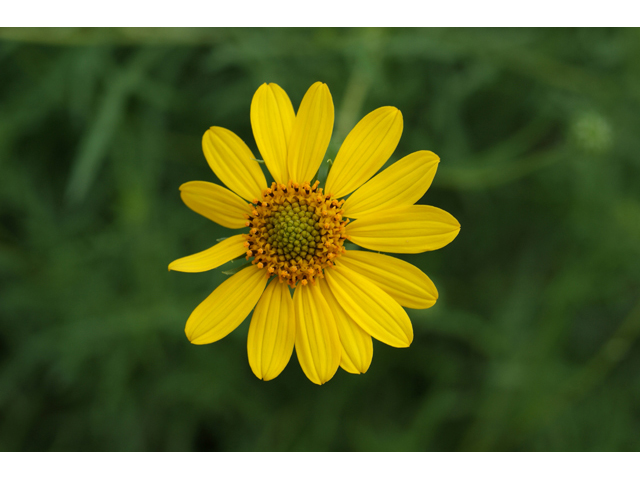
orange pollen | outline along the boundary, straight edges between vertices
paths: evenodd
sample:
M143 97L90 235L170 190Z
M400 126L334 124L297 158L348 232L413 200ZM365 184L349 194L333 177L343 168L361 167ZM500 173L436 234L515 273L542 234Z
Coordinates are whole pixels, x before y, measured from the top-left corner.
M292 287L300 285L315 284L315 278L324 278L323 268L332 268L336 258L344 251L343 243L347 237L345 228L349 220L342 220L342 208L344 200L339 201L323 193L317 180L312 187L308 182L301 184L289 181L287 185L274 183L262 193L262 199L254 199L250 220L247 224L252 227L246 238L245 248L252 247L247 252L247 257L253 257L252 263L259 268L265 268L268 277L276 275Z

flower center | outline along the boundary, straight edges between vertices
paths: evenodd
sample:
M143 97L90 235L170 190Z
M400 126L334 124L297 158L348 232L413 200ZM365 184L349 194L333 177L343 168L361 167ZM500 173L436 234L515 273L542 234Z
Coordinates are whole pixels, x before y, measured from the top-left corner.
M323 278L323 268L332 268L336 257L344 251L343 243L346 238L345 227L350 220L342 218L342 206L344 200L338 201L329 195L324 195L317 181L312 187L307 181L301 185L290 181L287 186L274 183L263 192L261 200L254 199L252 213L245 225L251 227L250 233L245 235L246 259L253 258L252 263L259 268L265 268L269 277L277 274L281 282L286 281L292 288L300 284L315 283L315 277Z

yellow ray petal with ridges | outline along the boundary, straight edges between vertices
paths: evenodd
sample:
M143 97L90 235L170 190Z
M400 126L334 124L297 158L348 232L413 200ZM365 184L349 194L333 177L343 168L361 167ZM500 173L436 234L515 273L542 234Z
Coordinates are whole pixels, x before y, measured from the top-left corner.
M338 198L342 197L354 191L372 177L384 164L391 156L398 144L401 137L403 126L402 114L397 108L388 106L379 108L368 114L353 128L344 141L333 163L327 179L325 191Z
M202 145L204 154L211 169L226 186L246 200L251 201L256 198L260 198L261 192L267 188L266 180L258 163L249 148L235 133L221 127L212 127L203 134Z
M252 100L250 113L251 123L255 139L263 159L276 182L286 184L288 180L287 157L288 146L295 118L295 113L289 97L283 89L274 83L269 84L265 83L258 88Z
M334 121L334 107L330 91L326 84L317 81L308 90L303 98L294 123L288 148L287 162L290 179L300 184L306 181L311 181L318 170L328 147L332 133Z
M247 347L249 363L254 374L262 380L269 381L276 377L284 370L290 359L293 351L295 339L295 317L293 303L287 284L274 279L267 287L258 302L254 311L248 333Z
M252 265L235 274L220 285L193 311L186 323L185 332L190 342L196 344L208 344L219 340L227 335L240 325L257 303L266 286L267 280L265 272Z
M376 339L393 347L402 348L408 347L413 339L413 330L409 317L402 307L389 295L365 277L346 267L338 264L334 269L325 269L325 276L332 293L348 315L353 320L366 332Z
M368 334L351 319L334 296L325 280L319 280L322 293L330 308L334 316L338 330L341 343L343 348L340 365L344 370L350 373L355 374L365 373L368 369L371 363L373 354L373 343L370 335Z
M192 255L175 260L169 264L168 270L184 272L202 272L211 270L227 262L245 254L247 249L244 247L245 239L243 235L236 235L226 239L206 250Z
M197 213L227 228L237 229L245 227L247 221L243 214L250 214L251 210L249 205L237 195L226 188L209 182L199 181L191 181L180 185L181 197L184 203L191 209Z
M460 224L452 215L436 207L423 205L414 206L384 211L362 217L347 225L346 232L352 242L370 250L394 253L419 253L439 249L451 242L458 234L460 230Z
M320 385L325 383L333 377L340 363L342 348L334 317L330 308L323 296L319 286L310 284L310 285L296 287L293 300L296 318L296 332L295 349L300 364L307 377L313 382Z
M436 173L439 157L430 151L418 151L407 156L385 169L354 192L346 201L343 208L344 216L352 218L357 218L388 209L413 205L423 196L430 186Z
M348 250L335 261L364 276L387 293L402 306L417 309L425 309L434 305L438 297L437 289L431 279L417 267L407 262L387 255L364 251Z

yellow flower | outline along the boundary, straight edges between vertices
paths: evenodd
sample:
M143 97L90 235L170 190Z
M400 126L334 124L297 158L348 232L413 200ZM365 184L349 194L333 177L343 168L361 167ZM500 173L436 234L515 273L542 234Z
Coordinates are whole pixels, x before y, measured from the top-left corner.
M286 92L274 83L261 85L252 99L250 117L256 143L274 181L269 188L259 164L246 144L230 130L212 126L203 136L203 151L212 170L230 190L212 183L195 181L180 186L182 199L189 208L226 228L237 229L248 227L248 232L235 235L202 252L173 261L168 270L199 272L210 270L244 254L252 262L220 285L191 313L184 331L193 344L207 344L221 339L237 328L255 307L248 333L248 356L251 369L259 379L273 380L286 367L294 348L303 371L312 382L320 385L331 379L340 366L349 373L366 373L373 356L372 337L393 347L408 347L413 339L413 328L404 307L422 309L431 307L439 296L433 283L420 269L400 259L374 252L344 249L345 240L375 252L416 253L438 249L453 241L461 226L450 214L433 206L413 205L425 194L435 175L439 158L433 152L419 151L405 157L373 177L390 157L401 138L403 124L401 112L393 107L381 107L364 117L347 136L333 163L324 190L313 179L322 162L330 140L334 121L333 101L328 86L318 81L307 90L296 115Z

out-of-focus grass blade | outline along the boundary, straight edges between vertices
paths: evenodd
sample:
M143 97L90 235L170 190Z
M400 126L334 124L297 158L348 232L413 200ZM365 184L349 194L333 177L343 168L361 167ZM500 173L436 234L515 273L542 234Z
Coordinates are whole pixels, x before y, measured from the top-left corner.
M95 119L80 145L79 152L75 160L66 191L66 199L68 203L73 204L81 202L87 194L108 151L110 142L118 126L130 95L136 88L144 76L144 72L158 56L158 52L143 50L132 59L124 70L117 73L104 96Z

